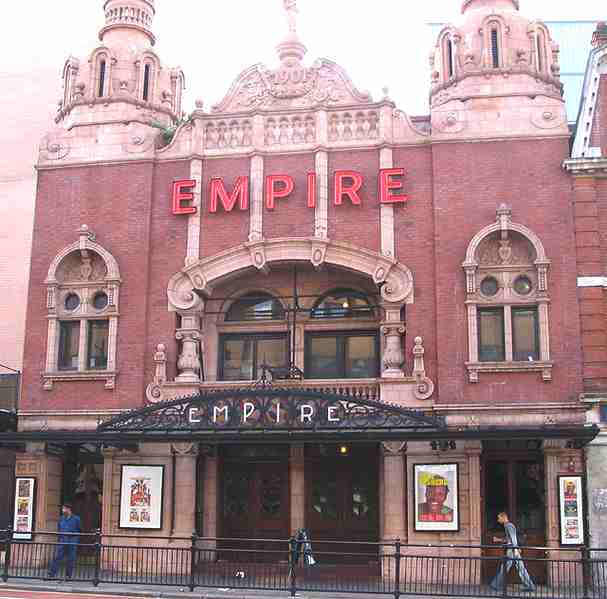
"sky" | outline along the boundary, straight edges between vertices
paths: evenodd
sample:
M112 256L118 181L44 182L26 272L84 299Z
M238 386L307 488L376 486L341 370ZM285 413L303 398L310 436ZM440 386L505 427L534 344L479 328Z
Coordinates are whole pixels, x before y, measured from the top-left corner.
M300 37L308 48L306 61L310 63L321 56L343 65L359 90L370 91L376 100L382 98L382 88L388 87L392 98L400 108L413 115L428 113L428 55L434 43L426 23L458 20L462 0L298 0ZM187 84L186 109L193 109L195 99L203 99L206 109L221 100L238 74L253 63L261 62L271 67L276 65L275 47L287 32L282 0L156 0L156 15L154 30L158 41L156 48L164 65L183 67ZM103 23L102 0L20 0L12 3L5 0L2 7L3 33L0 37L0 51L3 58L0 73L28 73L34 78L44 71L53 70L56 74L57 100L60 96L61 70L68 54L85 59L98 42L97 34ZM607 18L604 0L521 0L521 11L529 17L547 20L575 19L579 20Z

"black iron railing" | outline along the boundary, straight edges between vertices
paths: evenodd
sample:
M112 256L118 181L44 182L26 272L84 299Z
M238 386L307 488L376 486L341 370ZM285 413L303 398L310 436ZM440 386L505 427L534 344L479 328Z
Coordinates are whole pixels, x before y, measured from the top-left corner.
M474 598L495 597L546 599L607 599L607 549L526 547L522 555L491 546L453 545L410 545L395 541L380 543L362 543L338 541L312 541L311 547L296 540L230 539L192 537L171 537L119 535L75 535L66 543L55 533L35 532L30 540L15 539L11 529L0 532L1 565L0 576L5 582L16 579L48 579L52 563L59 552L70 553L66 546L78 539L75 563L63 562L53 574L61 579L69 576L75 581L92 585L109 584L153 585L186 588L220 588L279 591L294 597L299 591L342 593L349 595L363 593L389 597L416 596ZM516 564L522 560L531 574L535 588L531 590L523 588L516 573ZM494 589L488 584L500 567L511 566L511 572L499 588Z

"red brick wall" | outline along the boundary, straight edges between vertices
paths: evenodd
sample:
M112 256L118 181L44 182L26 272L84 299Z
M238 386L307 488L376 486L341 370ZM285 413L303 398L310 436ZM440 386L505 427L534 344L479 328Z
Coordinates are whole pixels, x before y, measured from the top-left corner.
M202 204L200 243L200 254L202 258L210 256L247 241L249 233L249 211L241 211L237 205L230 213L226 213L220 205L216 214L209 213L209 191L211 178L222 177L227 191L231 193L236 179L241 176L250 176L250 158L226 158L211 160L205 160L203 166Z
M147 314L147 291L149 285L150 223L152 204L153 167L150 163L133 165L84 167L41 171L39 175L27 314L23 389L21 409L76 409L117 408L140 404L144 386L143 360L146 348ZM46 288L44 282L50 264L58 252L78 239L78 228L86 223L97 236L97 242L113 254L119 264L123 281L120 293L120 317L117 356L119 372L116 391L105 391L103 382L57 383L52 391L43 391L40 375L45 365L47 331Z
M331 240L349 242L374 251L380 251L380 232L379 228L380 214L378 195L379 152L375 150L334 152L329 155L329 199L328 222L329 227L328 236ZM346 197L341 206L334 206L334 180L333 175L336 170L352 170L360 172L364 178L364 184L359 194L363 203L359 206L353 205Z
M579 344L580 333L576 286L576 265L569 177L561 170L562 161L568 156L568 141L555 139L458 144L441 144L433 146L434 233L436 241L435 253L438 353L438 368L441 402L554 401L565 400L581 391L581 358ZM481 374L479 384L468 383L465 363L468 359L467 320L465 305L465 277L461 266L469 242L481 228L495 221L497 208L502 202L511 205L514 221L531 228L540 238L552 263L549 276L550 308L550 336L551 354L555 364L552 383L542 383L540 373L510 374Z
M425 364L428 376L436 382L436 331L434 315L436 308L435 298L434 239L432 173L432 151L430 147L421 148L401 148L393 151L393 162L396 167L401 167L406 169L405 190L410 199L407 204L394 204L395 224L395 239L396 257L412 271L414 278L414 304L406 306L406 319L407 323L406 342L407 369L409 373L412 368L412 350L416 336L421 336L424 342L425 354Z
M313 154L301 155L279 156L273 156L266 158L264 167L265 175L289 175L294 178L295 186L294 192L288 198L276 200L276 207L272 212L264 207L263 226L264 237L268 239L286 237L310 237L314 235L315 210L307 207L307 172L315 172L315 160Z

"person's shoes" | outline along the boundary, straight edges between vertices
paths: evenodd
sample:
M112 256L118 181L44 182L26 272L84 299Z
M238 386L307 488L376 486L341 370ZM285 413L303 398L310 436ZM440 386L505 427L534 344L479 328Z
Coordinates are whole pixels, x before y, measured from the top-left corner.
M525 593L531 593L536 591L536 588L534 587L523 587L521 591Z
M489 585L489 586L493 591L498 592L498 588L492 585Z

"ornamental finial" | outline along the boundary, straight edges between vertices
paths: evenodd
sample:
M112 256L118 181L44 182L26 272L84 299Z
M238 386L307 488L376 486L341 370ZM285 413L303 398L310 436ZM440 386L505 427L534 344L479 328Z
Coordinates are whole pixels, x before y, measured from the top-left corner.
M297 5L297 0L283 0L284 6L286 13L287 21L290 33L295 34L297 33L297 16L299 12Z

